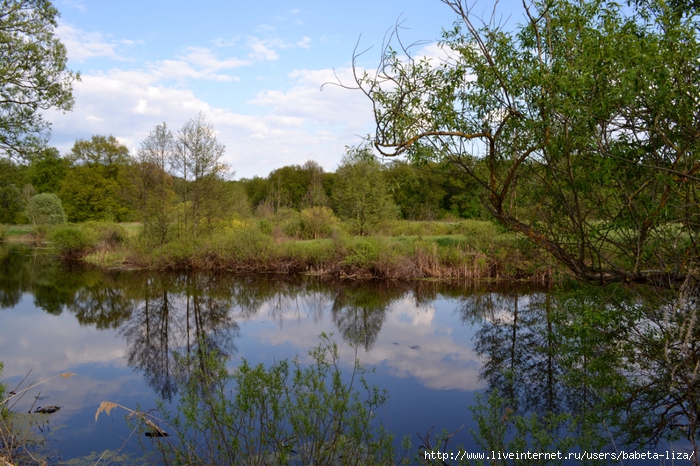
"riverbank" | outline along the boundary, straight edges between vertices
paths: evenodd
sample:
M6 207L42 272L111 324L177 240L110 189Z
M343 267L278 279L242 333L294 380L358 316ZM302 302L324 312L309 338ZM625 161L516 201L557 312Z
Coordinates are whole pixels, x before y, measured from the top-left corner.
M196 236L175 235L163 244L154 244L142 236L138 224L89 223L56 227L38 239L28 232L23 235L6 235L7 240L13 242L42 242L53 247L68 261L78 261L105 268L131 268L165 270L211 270L244 273L310 274L338 278L412 280L428 279L517 280L543 283L551 281L555 269L554 262L524 239L514 234L503 232L490 222L471 220L459 222L393 222L372 236L353 236L336 229L325 238L303 239L278 234L264 222L252 220L222 225Z

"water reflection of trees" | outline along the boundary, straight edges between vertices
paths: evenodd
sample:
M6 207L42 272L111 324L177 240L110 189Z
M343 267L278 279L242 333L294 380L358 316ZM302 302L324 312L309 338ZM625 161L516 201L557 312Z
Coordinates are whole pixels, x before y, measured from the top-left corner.
M510 408L520 413L570 413L578 418L579 425L585 423L610 429L617 441L632 447L655 447L660 441L676 436L687 438L695 450L700 422L700 360L698 310L699 286L694 284L679 291L620 286L594 287L578 285L552 293L531 293L524 296L516 292L473 295L462 299L459 309L464 322L482 322L475 338L476 351L485 359L480 374L488 383L488 391L497 391L508 400Z
M117 329L126 339L128 361L164 399L173 396L176 376L188 377L190 370L175 353L197 357L204 345L223 358L235 355L240 322L264 315L282 327L307 318L317 323L329 316L343 338L371 349L395 300L407 299L421 306L442 297L450 299L465 325L477 325L474 344L484 361L480 374L491 390L498 390L518 413L586 413L588 423L607 426L628 443L653 445L671 432L695 440L700 419L700 333L698 319L699 286L694 281L675 291L619 286L597 287L575 286L547 293L530 290L475 290L460 284L422 282L409 285L389 282L329 282L316 278L265 277L137 272L105 272L78 268L68 271L49 256L36 251L12 252L0 249L0 304L4 309L16 305L24 293L33 293L35 305L52 314L73 313L81 324L103 329Z
M127 339L129 364L142 372L148 384L165 399L171 399L176 390L176 376L188 376L189 369L176 354L192 357L200 353L199 345L205 344L210 351L215 349L220 357L230 357L236 350L234 340L240 330L230 314L231 298L216 296L216 289L220 287L215 278L198 275L184 275L178 276L152 274L137 281L136 286L139 298L128 320L121 326L120 331Z

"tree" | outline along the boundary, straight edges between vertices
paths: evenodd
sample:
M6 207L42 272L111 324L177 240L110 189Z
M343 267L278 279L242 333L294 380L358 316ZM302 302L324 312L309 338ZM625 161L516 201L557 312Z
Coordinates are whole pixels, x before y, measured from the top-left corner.
M221 160L225 151L225 146L217 141L213 126L205 120L201 113L189 121L177 132L176 147L172 162L173 169L183 182L180 193L183 204L183 219L185 235L196 235L201 221L205 219L209 222L219 214L219 205L226 190L224 182L229 173L229 167Z
M61 190L61 185L69 167L69 162L65 159L61 157L57 149L52 148L46 148L31 156L28 171L29 180L39 193L57 193Z
M697 265L700 224L698 181L700 142L700 114L697 103L700 84L697 6L671 7L658 0L639 1L625 8L610 0L544 0L523 6L524 22L510 30L494 21L480 25L464 0L442 0L458 17L440 44L446 58L438 62L411 56L411 50L387 48L375 74L355 72L358 85L373 103L376 122L375 147L385 156L405 155L415 161L435 161L471 178L480 184L486 206L498 221L543 247L582 279L600 282L619 281L679 281Z
M2 0L0 4L0 150L7 155L26 156L36 148L43 146L48 138L48 123L41 118L40 111L52 108L65 111L71 110L73 105L72 84L80 76L67 69L66 49L54 34L58 12L48 0Z
M26 173L25 166L16 164L12 160L0 158L0 224L7 223L19 223L22 219L20 218L24 205L22 201L21 191L21 187L26 184Z
M26 209L26 217L31 220L34 226L41 225L56 225L66 222L66 215L63 209L61 201L55 194L48 193L34 194L28 202Z
M318 163L312 160L308 160L302 167L308 173L309 179L309 185L306 193L301 201L301 207L306 208L321 207L325 207L329 205L329 200L323 185L323 180L324 170Z
M154 240L159 244L165 244L169 227L173 219L173 208L174 194L172 177L168 174L175 151L175 138L165 123L155 126L155 128L141 144L137 157L133 166L132 189L130 189L133 203L141 215L143 224L145 237Z
M97 135L92 137L90 141L84 140L77 140L67 157L72 163L72 167L65 176L59 196L63 201L63 206L70 222L78 222L92 220L104 220L123 221L127 219L130 213L130 209L124 198L124 188L129 185L124 178L125 171L129 162L129 153L127 148L119 143L114 136L101 136Z
M128 148L123 145L112 135L107 136L99 135L93 135L90 141L81 139L76 141L67 157L71 163L75 165L96 166L100 165L104 167L112 178L116 178L119 168L127 165L130 161Z
M382 173L380 164L375 160L369 148L364 147L349 150L343 158L337 171L333 194L334 207L339 216L350 222L354 230L361 235L368 234L380 221L395 219L398 214L398 208L394 203L389 193Z

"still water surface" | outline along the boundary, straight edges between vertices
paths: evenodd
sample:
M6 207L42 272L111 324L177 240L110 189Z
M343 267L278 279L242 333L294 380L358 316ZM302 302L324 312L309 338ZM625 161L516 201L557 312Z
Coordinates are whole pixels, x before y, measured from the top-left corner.
M377 412L378 419L399 438L408 433L418 445L417 433L463 428L453 440L479 452L468 430L476 428L468 408L474 403L474 396L488 388L519 391L523 410L561 410L576 404L577 395L557 384L558 369L541 331L548 323L541 317L548 294L532 288L489 289L454 283L328 282L316 278L260 277L142 272L108 272L79 268L67 269L43 251L7 247L0 253L0 361L4 362L3 380L13 389L25 376L33 383L63 372L76 373L71 379L58 378L29 391L14 408L23 413L32 407L54 405L62 407L41 426L41 435L49 440L55 459L65 460L98 455L107 449L137 456L141 451L121 413L94 418L102 400L144 410L155 408L158 399L177 403L178 364L173 354L191 352L201 337L228 355L228 368L235 368L244 358L252 364L273 362L299 355L302 362L309 362L308 351L318 345L321 332L330 333L341 346L341 364L349 372L355 356L350 341L359 341L358 358L376 370L368 379L389 392L389 402Z

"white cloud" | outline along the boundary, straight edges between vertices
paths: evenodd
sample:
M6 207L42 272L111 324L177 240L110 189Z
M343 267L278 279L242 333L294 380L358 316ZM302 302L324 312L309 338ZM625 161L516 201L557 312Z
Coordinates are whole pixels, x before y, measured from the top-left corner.
M156 76L161 79L174 79L178 80L189 79L199 79L223 82L239 80L239 77L218 73L217 72L238 68L252 64L251 60L243 60L233 57L221 60L210 50L204 47L188 47L184 52L177 60L163 60L151 65Z
M417 305L413 298L406 297L394 302L388 310L375 344L369 352L364 352L359 357L364 364L386 366L391 375L403 378L414 377L427 387L438 390L449 389L471 391L484 388L478 374L482 364L479 356L463 337L463 332L454 333L449 325L436 323L436 307ZM269 305L263 307L253 319L265 320L274 317L280 328L293 327L291 331L281 332L277 329L264 329L256 336L264 343L274 346L291 344L297 354L304 355L310 348L310 342L316 342L321 329L327 333L337 332L329 313L332 303L325 304L318 314L326 319L309 319L313 313L298 298L293 304L284 303L277 309L270 309ZM352 364L352 358L343 359L341 353L341 362Z
M304 36L301 40L296 43L297 46L307 49L311 47L311 38Z
M195 65L199 65L201 68L214 70L229 69L250 65L252 63L248 60L243 60L233 57L223 60L218 60L213 53L209 49L202 47L189 47L186 51L184 58L190 63Z
M135 152L139 144L156 125L166 121L171 128L176 129L201 111L219 132L221 141L227 146L226 160L236 171L238 177L265 176L271 171L284 165L300 164L309 159L314 159L328 170L334 170L344 151L344 146L358 144L360 137L372 130L371 107L362 94L333 86L320 87L326 82L335 80L333 69L299 70L289 73L290 87L281 90L270 88L261 91L241 107L232 110L216 107L216 101L204 101L187 84L193 80L220 82L240 80L229 71L253 66L254 61L235 57L221 57L206 47L188 47L177 57L153 63L144 69L127 70L116 68L106 72L82 73L82 81L74 84L75 108L69 113L50 111L45 115L53 125L52 144L66 153L77 138L88 138L95 134L113 134ZM260 46L258 51L263 59L277 57L275 50L292 46L282 40L249 38L249 45ZM337 72L346 81L351 79L351 69L342 69ZM116 53L116 49L106 47L102 54ZM272 79L259 82L277 83Z
M255 59L259 61L273 61L279 59L279 54L275 50L271 48L271 44L267 41L254 37L248 37L248 46L251 50L250 57Z
M238 42L239 38L234 38L229 39L223 38L219 38L212 40L212 43L217 47L229 47L234 45Z
M81 62L89 58L102 57L106 57L123 60L124 58L117 52L117 48L120 44L127 45L122 42L116 41L107 41L101 33L97 32L87 32L67 24L60 24L56 29L56 33L66 47L69 59Z

